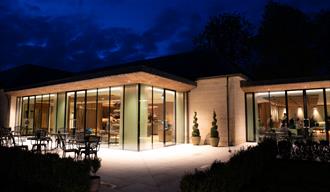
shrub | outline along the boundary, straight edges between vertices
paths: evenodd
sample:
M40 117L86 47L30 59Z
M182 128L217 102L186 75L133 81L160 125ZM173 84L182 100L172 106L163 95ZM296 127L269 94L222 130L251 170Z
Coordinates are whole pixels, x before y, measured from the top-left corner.
M215 111L213 111L213 118L211 130L210 134L212 138L218 138L219 136L218 130L216 129L218 129L216 115Z
M289 146L289 142L282 141L277 144L276 140L270 139L266 139L254 147L250 147L237 153L226 163L218 162L214 162L210 168L204 171L195 170L195 173L188 173L181 179L180 188L182 192L206 191L211 192L225 191L230 192L245 192L266 191L270 192L281 191L299 191L303 192L310 191L328 191L328 184L319 178L328 178L330 175L330 161L324 162L310 161L305 157L308 161L284 159L289 157L290 149L286 150L284 148ZM299 148L303 148L304 154L307 150L314 156L319 153L314 151L321 151L329 153L328 148L320 148L315 146L315 143L307 143L300 144ZM279 155L282 159L278 160Z
M98 171L101 166L101 159L97 157L91 159L87 158L86 158L82 161L90 168L90 172L94 175L95 175L97 171Z
M0 174L4 176L0 181L1 191L60 191L67 192L71 191L78 192L89 191L89 167L81 161L75 161L71 158L61 158L56 154L47 154L43 155L39 154L35 154L28 151L23 151L16 148L12 148L0 147L0 152L1 156L0 161L1 168L0 169Z
M198 121L197 114L197 112L194 112L194 117L192 118L194 118L193 122L193 126L192 135L194 137L199 137L200 136L200 132L198 128L198 124L199 125L197 121Z

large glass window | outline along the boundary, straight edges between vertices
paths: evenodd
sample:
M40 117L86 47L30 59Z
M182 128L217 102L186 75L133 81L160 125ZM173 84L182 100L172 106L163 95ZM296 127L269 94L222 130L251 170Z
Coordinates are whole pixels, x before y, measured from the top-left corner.
M59 131L64 132L65 126L65 117L66 113L65 108L65 93L58 93L57 96L57 113L56 117L57 117L56 121L56 125L57 131Z
M50 94L49 112L49 133L55 133L56 129L56 118L57 102L57 94Z
M41 120L41 127L39 127L48 131L49 121L49 99L50 99L48 94L46 95L42 95L42 106L41 115L42 113Z
M163 147L164 145L164 89L156 88L154 86L153 91L153 116L152 120L153 128L152 132L153 136L153 148Z
M283 128L287 128L287 118L286 105L285 92L283 91L279 91L277 92L270 92L270 114L273 126L273 128L277 128L278 129Z
M101 88L103 89L98 89L97 109L97 125L98 135L102 137L101 138L102 143L109 143L110 137L110 109L109 88Z
M62 132L66 132L70 134L79 133L88 133L100 135L102 143L107 143L110 147L114 148L118 147L130 150L144 150L171 145L177 143L184 143L185 139L185 118L184 114L185 108L183 93L167 90L146 85L137 85L126 85L124 90L122 86L79 91L75 91L63 93L49 94L40 95L17 98L16 125L20 124L24 125L24 133L28 134L32 134L35 129L44 129L51 133Z
M123 100L123 88L121 87L111 87L110 91L111 95L110 100L110 146L113 147L117 147L122 146L123 126L123 104L122 106ZM129 98L129 106L125 106L125 114L127 114L126 118L131 119L132 117L132 121L128 120L127 119L127 123L129 123L129 126L133 126L134 121L135 116L137 119L137 107L135 112L135 106L132 98L134 94L134 86L130 86L128 89L130 95L126 95L126 93L125 92L125 97ZM137 127L137 121L134 126ZM137 96L136 98L136 103L137 101ZM132 109L132 111L129 110ZM132 133L135 134L135 132ZM131 106L132 108L129 107ZM137 129L136 132L137 134ZM128 134L130 133L125 133Z
M308 119L309 123L309 127L311 128L310 132L312 133L313 140L318 141L321 139L326 139L325 132L325 121L324 104L323 89L316 89L314 90L306 90L307 106Z
M23 133L27 135L28 134L32 134L32 130L30 133L29 130L29 111L28 113L29 107L29 98L27 97L23 97L22 104L22 117L21 122L22 120L22 125L24 128Z
M330 89L325 89L326 99L326 105L327 113L326 117L327 115L326 120L326 137L330 137L329 136L330 134ZM329 138L327 138L328 141Z
M249 142L255 141L254 121L253 118L254 118L253 113L253 95L252 93L248 93L247 95L246 93L246 117L247 125L246 123L247 137L247 141L251 141Z
M185 141L185 128L184 124L185 118L185 114L184 109L185 111L184 98L184 94L181 92L176 92L176 123L177 143L184 143Z
M97 117L96 119L97 113L97 104L96 106L97 90L95 89L91 90L87 90L87 97L86 102L87 100L86 107L86 128L92 130L93 135L94 134L97 134Z
M166 109L165 116L164 129L166 145L170 145L175 144L176 140L176 128L175 109L175 93L176 92L167 90L165 91L166 97L165 102L166 100L166 106L165 111Z
M296 129L296 131L292 130L291 131L292 133L297 134L301 134L304 123L304 108L303 95L303 91L301 90L297 90L299 91L287 91L288 106L288 110L289 128L292 129Z
M76 94L76 128L77 132L84 133L85 133L85 122L86 124L85 117L85 105L86 107L85 99L86 91L78 91Z
M35 113L34 115L35 109L35 96L30 96L29 99L28 116L28 130L30 131L27 131L31 134L33 133L35 129L34 130L35 120Z
M125 115L124 122L124 149L131 150L137 150L137 146L138 136L137 134L138 128L138 86L136 85L128 85L126 86L125 87L125 98L124 117Z
M140 96L140 138L139 136L140 142L140 150L152 149L152 131L153 133L152 126L152 112L153 114L152 105L152 88L151 86L141 85Z
M16 112L15 116L16 114L15 119L15 131L20 131L21 129L21 117L22 117L21 115L22 111L21 113L22 103L22 99L21 97L17 97L16 102Z
M269 94L268 92L264 92L262 93L256 93L255 96L255 115L256 121L255 119L256 125L256 136L259 140L260 138L258 137L265 135L266 133L271 131L271 129L273 126L271 119L270 106L269 98Z
M37 95L35 98L35 106L34 111L35 109L34 118L34 128L36 129L40 129L41 127L41 123L42 107L42 95Z
M75 104L75 92L69 92L67 93L66 104L66 127L67 129L62 131L69 132L75 130L76 130L76 121Z

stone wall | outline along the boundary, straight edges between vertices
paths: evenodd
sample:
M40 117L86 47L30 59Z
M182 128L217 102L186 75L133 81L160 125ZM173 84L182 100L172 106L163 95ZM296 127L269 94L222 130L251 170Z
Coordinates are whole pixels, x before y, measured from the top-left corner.
M188 103L189 107L188 109L189 133L191 137L193 116L194 112L197 112L199 127L201 134L201 144L208 144L208 140L212 121L213 109L217 113L218 125L218 129L220 137L220 146L235 145L245 142L245 116L244 93L240 87L240 82L243 78L236 76L230 76L228 81L229 87L229 137L228 139L227 100L227 79L224 75L223 77L216 77L201 79L197 81L197 87L193 89L189 92Z

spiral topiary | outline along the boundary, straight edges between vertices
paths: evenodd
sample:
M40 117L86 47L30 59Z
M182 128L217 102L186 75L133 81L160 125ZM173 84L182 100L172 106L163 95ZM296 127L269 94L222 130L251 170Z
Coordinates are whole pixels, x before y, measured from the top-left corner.
M194 117L192 118L194 118L193 122L193 126L192 135L194 137L199 137L200 136L200 132L198 128L198 121L197 123L198 119L197 116L197 112L194 112Z
M211 130L211 137L214 138L218 138L219 136L218 130L216 129L218 129L216 115L215 111L213 111L213 118Z

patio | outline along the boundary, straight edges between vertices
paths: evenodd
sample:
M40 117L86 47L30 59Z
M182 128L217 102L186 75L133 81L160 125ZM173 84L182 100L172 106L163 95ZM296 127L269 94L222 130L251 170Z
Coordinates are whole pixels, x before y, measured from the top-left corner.
M138 152L117 150L101 147L98 155L102 160L102 166L97 174L101 176L101 191L116 191L120 192L139 191L152 191L167 192L179 191L180 181L185 172L190 172L196 169L205 169L215 160L227 161L236 151L251 145L256 145L253 143L246 143L241 145L233 147L212 147L208 145L194 146L190 144L185 144L179 145L147 151Z

